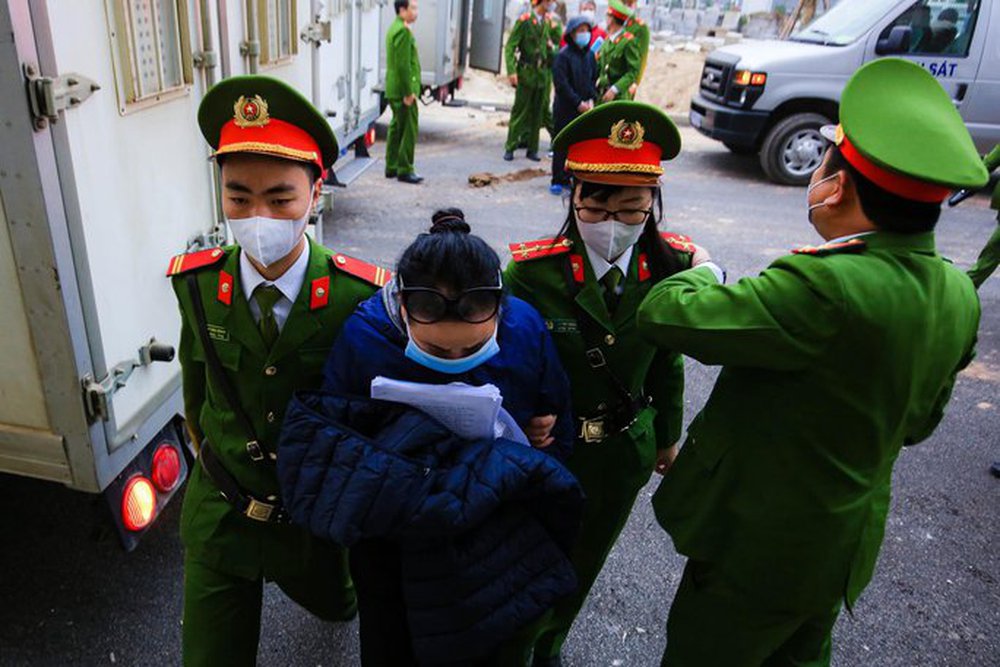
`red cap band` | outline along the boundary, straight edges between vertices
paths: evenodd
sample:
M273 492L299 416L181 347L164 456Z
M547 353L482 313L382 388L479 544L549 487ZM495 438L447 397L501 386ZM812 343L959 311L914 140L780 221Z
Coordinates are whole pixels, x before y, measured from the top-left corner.
M847 161L864 176L881 188L893 194L906 199L926 203L933 203L940 204L949 196L951 189L947 187L934 184L899 174L880 167L860 153L853 145L848 137L844 136L839 146L842 154Z
M263 126L240 127L234 120L228 121L222 128L216 155L236 153L260 153L315 164L321 171L325 171L322 162L321 152L317 143L310 134L296 126L284 121L272 118Z
M606 137L581 141L573 144L569 147L566 165L568 169L581 172L626 173L652 174L658 176L664 172L661 163L662 150L659 145L650 141L645 141L637 148L623 148L613 146Z
M627 21L631 17L618 11L611 7L609 7L607 12L619 20L623 22Z

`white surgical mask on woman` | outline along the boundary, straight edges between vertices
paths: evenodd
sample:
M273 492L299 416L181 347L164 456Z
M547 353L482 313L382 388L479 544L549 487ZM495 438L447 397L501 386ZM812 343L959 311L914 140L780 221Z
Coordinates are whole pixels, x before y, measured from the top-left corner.
M626 224L616 220L612 219L601 222L591 223L578 222L577 226L584 243L600 256L609 262L613 262L638 241L644 231L645 223L637 224Z

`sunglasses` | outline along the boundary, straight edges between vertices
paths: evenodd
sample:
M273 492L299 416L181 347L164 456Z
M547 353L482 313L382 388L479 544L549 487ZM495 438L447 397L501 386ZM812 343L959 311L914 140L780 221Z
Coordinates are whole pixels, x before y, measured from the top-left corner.
M450 298L436 289L420 287L401 287L399 291L401 300L409 318L420 324L431 324L447 319L459 320L472 324L480 324L493 318L498 312L502 296L502 286L472 288L465 290L456 298Z

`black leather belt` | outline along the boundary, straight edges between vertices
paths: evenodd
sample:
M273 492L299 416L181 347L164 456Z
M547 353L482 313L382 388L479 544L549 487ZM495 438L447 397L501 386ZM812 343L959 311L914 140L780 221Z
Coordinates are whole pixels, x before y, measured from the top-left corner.
M242 515L256 521L266 523L288 523L290 520L279 499L274 496L270 496L263 500L257 498L250 494L245 493L214 452L206 439L201 444L199 459L204 470L220 491L220 495Z
M651 399L645 396L641 396L630 403L622 403L616 408L589 418L579 418L580 429L577 436L587 443L599 443L611 436L625 431L633 425L638 418L639 413L651 404Z

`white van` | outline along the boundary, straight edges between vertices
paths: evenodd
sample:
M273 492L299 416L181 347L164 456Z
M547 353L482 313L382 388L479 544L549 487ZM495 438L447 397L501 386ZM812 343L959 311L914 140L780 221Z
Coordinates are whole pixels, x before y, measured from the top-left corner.
M849 77L864 63L880 57L898 56L919 64L938 79L954 100L979 150L985 153L1000 141L1000 0L844 0L785 41L748 41L716 50L707 56L698 93L693 98L689 117L693 128L724 143L734 153L759 153L762 168L774 182L804 185L819 164L827 145L818 130L822 125L837 121L840 95Z

